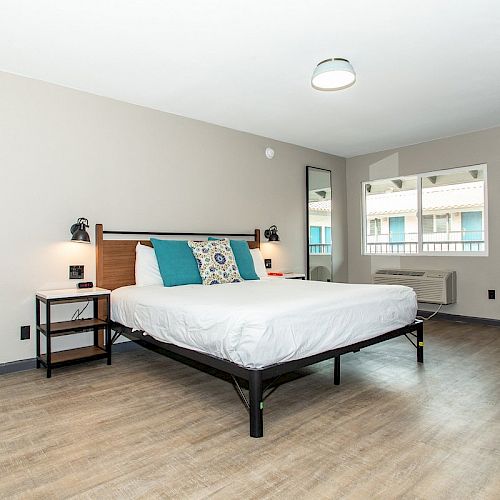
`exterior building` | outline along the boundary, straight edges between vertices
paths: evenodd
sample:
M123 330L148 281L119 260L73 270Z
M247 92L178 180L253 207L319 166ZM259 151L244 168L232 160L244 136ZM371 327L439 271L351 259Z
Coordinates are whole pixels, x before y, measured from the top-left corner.
M323 201L313 201L309 203L309 252L311 255L318 254L331 254L332 241L331 218L331 200L325 200Z
M484 228L484 181L471 182L422 188L422 251L427 252L481 252L485 249ZM418 241L417 188L405 190L372 194L366 196L365 251L370 254L406 253L418 253Z
M319 201L309 201L309 252L310 274L315 280L330 281L332 278L332 207L331 200L323 200Z

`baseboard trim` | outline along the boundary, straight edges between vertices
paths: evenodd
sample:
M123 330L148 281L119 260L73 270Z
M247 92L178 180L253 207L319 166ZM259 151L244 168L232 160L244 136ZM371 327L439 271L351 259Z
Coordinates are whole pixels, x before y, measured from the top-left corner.
M0 375L5 374L36 369L35 362L35 358L28 359L16 361L0 364ZM127 341L125 342L121 342L113 345L113 354L118 353L127 352L141 348L135 342Z
M450 321L466 323L476 323L488 325L493 326L500 326L500 320L491 318L484 318L451 314L439 312L433 318L440 319ZM417 314L421 316L426 317L433 314L432 311L418 310Z
M29 359L16 361L0 364L0 375L10 373L24 371L29 370L35 368L35 358Z

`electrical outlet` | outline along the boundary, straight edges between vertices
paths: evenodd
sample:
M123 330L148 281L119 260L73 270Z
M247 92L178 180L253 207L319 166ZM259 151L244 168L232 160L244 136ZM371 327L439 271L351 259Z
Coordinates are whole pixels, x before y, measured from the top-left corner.
M488 290L488 299L493 300L497 299L496 298L496 291L494 290Z
M264 259L265 267L267 269L271 269L272 267L272 263L271 259Z
M84 279L84 266L82 265L70 265L69 268L69 279Z
M20 335L21 340L26 340L30 339L30 326L28 325L26 326L21 326L21 337Z

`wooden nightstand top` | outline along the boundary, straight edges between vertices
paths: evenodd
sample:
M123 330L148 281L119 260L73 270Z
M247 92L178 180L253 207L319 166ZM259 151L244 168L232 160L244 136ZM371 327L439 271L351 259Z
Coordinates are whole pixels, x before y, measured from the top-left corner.
M106 295L111 293L110 290L97 287L84 289L74 288L66 289L44 290L40 290L36 292L36 295L41 298L48 300L57 299L63 299L67 298L72 299L80 297L92 296L99 295Z

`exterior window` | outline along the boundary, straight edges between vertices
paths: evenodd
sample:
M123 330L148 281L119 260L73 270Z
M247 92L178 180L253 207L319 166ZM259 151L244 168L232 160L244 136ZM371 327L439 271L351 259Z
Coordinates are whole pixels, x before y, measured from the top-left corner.
M373 236L377 235L381 233L381 219L375 218L374 219L370 219L369 224L370 224L369 235Z
M423 215L422 220L423 232L427 234L432 233L445 233L449 231L450 214L445 214L443 215Z
M423 215L422 220L423 232L428 234L429 233L433 233L434 231L434 216L432 215Z
M449 231L448 225L449 215L450 214L446 214L444 215L436 215L434 216L435 224L435 232L440 233L444 233Z
M487 165L477 165L410 176L363 182L363 250L365 254L461 255L487 255L487 174Z

